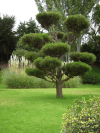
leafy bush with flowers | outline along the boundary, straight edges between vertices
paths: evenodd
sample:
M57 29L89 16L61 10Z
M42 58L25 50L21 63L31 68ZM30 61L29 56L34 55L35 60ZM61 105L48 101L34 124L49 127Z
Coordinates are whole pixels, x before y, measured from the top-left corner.
M100 133L100 96L94 96L87 101L85 101L85 98L82 98L82 100L77 100L73 101L75 102L74 106L73 106L69 108L68 108L67 112L63 114L64 123L63 121L62 126L62 128L61 133Z

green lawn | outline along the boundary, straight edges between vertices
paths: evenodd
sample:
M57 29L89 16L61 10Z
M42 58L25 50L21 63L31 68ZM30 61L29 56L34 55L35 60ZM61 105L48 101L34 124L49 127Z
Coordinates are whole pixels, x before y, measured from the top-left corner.
M7 87L2 84L0 84L0 133L60 133L61 129L61 125L63 121L62 118L62 114L66 112L68 106L74 105L73 104L74 99L82 99L82 97L85 97L86 100L89 99L89 96L96 95L100 95L100 85L83 85L79 88L64 88L63 91L63 95L64 95L63 99L57 99L56 96L56 89L48 88L50 89L11 89L5 88Z

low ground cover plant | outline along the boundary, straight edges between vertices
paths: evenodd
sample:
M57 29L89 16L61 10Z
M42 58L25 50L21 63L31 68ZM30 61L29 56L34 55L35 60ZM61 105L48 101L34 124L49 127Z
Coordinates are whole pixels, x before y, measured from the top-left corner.
M94 133L100 133L100 96L94 96L91 98L87 101L86 102L85 98L82 98L82 100L77 100L73 101L75 102L74 106L73 106L67 110L67 113L64 113L63 116L64 122L62 124L62 128L61 133L91 133L89 132Z

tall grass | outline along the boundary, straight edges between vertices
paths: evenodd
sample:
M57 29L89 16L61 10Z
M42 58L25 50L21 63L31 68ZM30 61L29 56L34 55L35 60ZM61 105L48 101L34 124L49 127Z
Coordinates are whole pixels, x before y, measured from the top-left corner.
M51 83L46 81L42 79L31 76L29 76L24 73L18 73L18 70L17 72L15 68L15 70L10 68L11 69L7 68L9 69L5 69L3 72L2 76L2 80L3 84L5 84L10 88L54 88L57 86L53 83ZM80 78L78 77L71 79L68 81L62 84L62 87L65 88L76 88L80 86L81 82Z

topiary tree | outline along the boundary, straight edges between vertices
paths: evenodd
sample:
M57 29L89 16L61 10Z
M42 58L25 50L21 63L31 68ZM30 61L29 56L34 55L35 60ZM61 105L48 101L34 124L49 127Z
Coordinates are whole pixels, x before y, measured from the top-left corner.
M74 53L74 56L70 56L72 57L70 58L76 62L67 63L66 65L62 65L62 60L64 55L70 50L70 46L67 44L69 44L73 43L75 39L79 36L81 31L89 26L89 23L84 16L80 15L73 15L67 18L64 22L64 24L67 29L69 36L66 38L68 38L65 42L61 42L59 39L59 35L61 37L65 36L62 33L58 35L57 25L59 23L60 17L61 16L59 13L55 12L44 12L37 14L36 18L42 26L42 27L47 29L49 33L50 34L45 35L45 38L43 38L43 34L27 34L25 35L21 38L24 44L28 44L30 47L34 47L38 49L38 52L30 53L28 53L24 56L27 58L31 60L35 66L34 68L27 68L25 71L27 75L33 76L44 79L45 80L49 82L52 82L56 84L56 97L58 98L62 98L62 83L68 81L69 79L75 77L73 76L84 75L87 71L91 70L91 68L88 64L92 63L95 59L95 56L88 53L87 52L88 57L83 53L79 53L79 55L80 57L75 60L74 57L75 56L76 56L76 53ZM71 37L70 35L71 31L72 32ZM75 24L73 27L72 25L75 23ZM50 35L50 37L47 36ZM64 75L65 79L63 77ZM86 57L86 61L85 59Z

